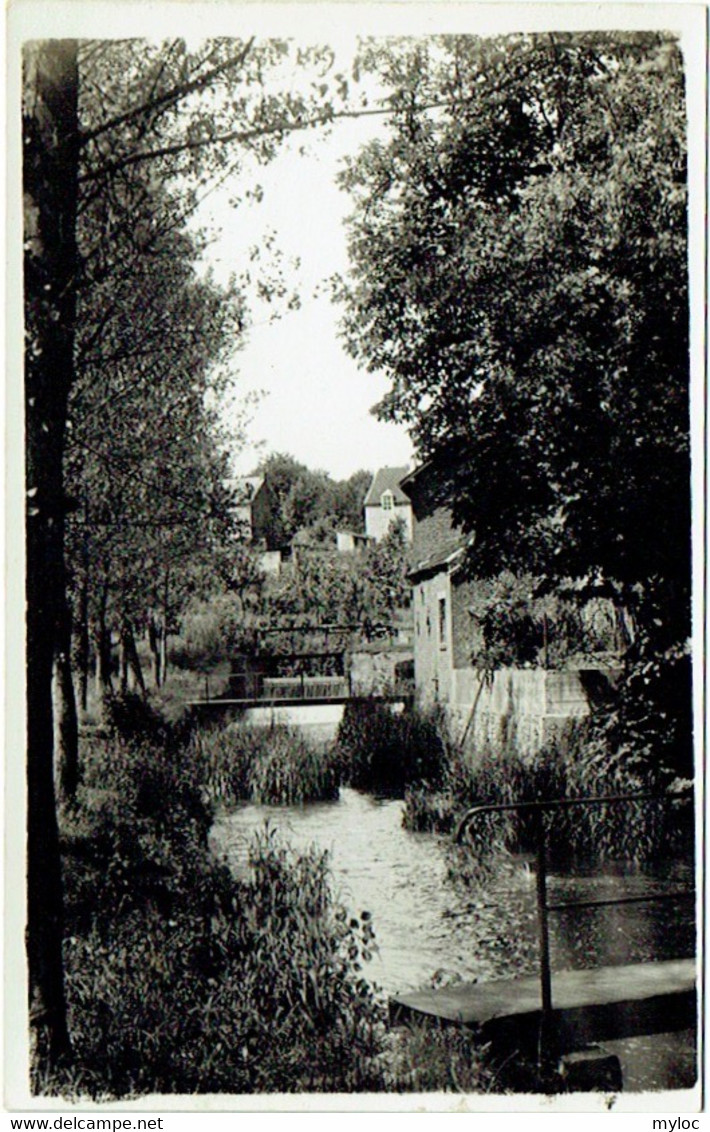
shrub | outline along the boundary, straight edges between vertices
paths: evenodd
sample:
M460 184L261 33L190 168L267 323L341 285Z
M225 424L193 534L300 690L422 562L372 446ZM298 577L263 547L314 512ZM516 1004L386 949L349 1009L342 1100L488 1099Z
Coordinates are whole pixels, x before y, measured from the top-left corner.
M67 945L67 992L77 1061L71 1081L90 1095L188 1092L343 1091L381 1087L382 1075L378 1063L385 1031L382 1005L360 972L373 947L373 932L367 912L353 918L333 900L325 855L313 851L297 856L270 831L256 837L250 852L252 879L239 885L221 870L209 866L183 888L183 901L168 918L149 908L118 914L110 925L94 925L87 934L72 934Z
M289 805L318 801L338 800L339 792L339 773L333 753L327 748L320 748L308 742L294 730L281 725L264 732L250 769L249 782L250 797L253 802L261 804Z
M339 769L336 757L331 748L309 742L297 729L278 723L267 728L253 727L237 723L196 733L191 743L191 756L207 797L223 804L250 801L259 804L289 805L338 799L339 791Z
M250 853L251 877L239 883L211 859L206 841L212 813L200 794L200 746L195 735L186 747L170 743L170 728L154 731L154 740L120 738L116 727L93 743L88 753L89 770L76 806L61 815L66 897L66 988L75 1064L53 1080L34 1078L35 1090L105 1098L155 1092L355 1091L382 1088L383 1006L361 972L375 945L369 913L353 917L333 899L326 855L314 850L297 856L269 830L255 840ZM217 731L206 739L214 745L222 738ZM264 749L275 739L262 732Z
M180 703L180 712L174 712L171 720L167 717L162 700L157 707L140 694L128 691L108 694L103 699L102 717L103 729L110 736L126 742L149 742L158 747L170 746L176 748L186 742L192 731L195 722L184 710L184 704Z
M425 781L434 786L441 781L446 761L446 743L442 717L438 711L423 712L416 709L406 709L400 714L393 713L388 706L375 700L366 699L346 704L336 738L336 742L343 768L343 778L354 787L387 796L402 797L408 784Z
M183 615L179 634L170 638L170 659L173 664L183 668L211 668L220 663L229 660L245 647L253 646L253 631L248 624L249 615L245 613L245 598L236 593L212 594L208 599L193 598ZM252 582L256 593L261 585L257 574L253 574Z
M249 769L257 739L248 728L237 725L202 727L194 733L190 743L190 755L197 769L197 779L210 802L229 805L249 799Z

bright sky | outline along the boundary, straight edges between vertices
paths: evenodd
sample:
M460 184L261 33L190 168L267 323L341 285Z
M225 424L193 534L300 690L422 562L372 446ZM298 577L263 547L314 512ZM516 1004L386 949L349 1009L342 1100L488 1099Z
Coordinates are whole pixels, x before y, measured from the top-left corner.
M341 312L324 293L314 298L314 292L332 273L347 271L346 235L342 220L352 210L349 196L334 184L339 162L345 153L353 153L382 126L378 118L338 121L326 137L309 132L305 156L298 153L305 140L301 133L286 142L277 159L256 174L265 194L261 203L244 204L235 209L228 204L235 186L214 194L209 207L216 236L209 258L219 278L244 269L250 247L260 244L270 231L285 257L284 273L287 284L300 292L301 310L287 311L279 321L270 321L271 307L262 302L252 305L253 324L244 347L235 354L233 366L238 375L237 398L257 390L264 394L253 411L249 446L235 456L235 472L250 472L261 456L271 451L288 452L312 468L323 468L339 480L362 468L406 464L411 459L411 446L404 428L376 421L369 411L387 389L386 379L359 370L338 338L337 327Z

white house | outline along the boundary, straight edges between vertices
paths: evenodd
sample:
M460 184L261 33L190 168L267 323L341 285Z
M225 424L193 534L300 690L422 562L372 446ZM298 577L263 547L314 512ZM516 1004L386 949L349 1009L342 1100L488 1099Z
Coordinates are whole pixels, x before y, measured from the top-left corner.
M381 541L393 523L399 520L403 521L407 542L412 540L412 503L400 486L400 481L407 476L409 469L405 467L383 467L374 474L373 479L364 501L365 523L366 534L376 541Z

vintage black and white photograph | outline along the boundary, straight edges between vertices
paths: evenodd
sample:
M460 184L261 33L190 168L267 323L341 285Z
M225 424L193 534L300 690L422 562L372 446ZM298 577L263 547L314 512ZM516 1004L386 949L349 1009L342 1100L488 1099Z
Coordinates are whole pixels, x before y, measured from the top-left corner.
M183 15L155 25L134 6L45 26L37 3L30 31L15 36L17 167L18 313L25 334L17 374L16 445L22 444L24 561L14 589L25 659L14 763L25 803L13 807L20 956L9 998L29 1103L94 1105L176 1097L262 1104L299 1095L357 1105L522 1106L526 1097L602 1108L669 1096L675 1112L698 1106L698 865L702 656L698 651L703 384L692 273L703 253L704 220L694 229L698 130L692 129L706 30L702 8L594 6L594 17L564 6L480 7L403 5L387 21L342 5L286 5L266 23L259 5L223 5L227 21Z

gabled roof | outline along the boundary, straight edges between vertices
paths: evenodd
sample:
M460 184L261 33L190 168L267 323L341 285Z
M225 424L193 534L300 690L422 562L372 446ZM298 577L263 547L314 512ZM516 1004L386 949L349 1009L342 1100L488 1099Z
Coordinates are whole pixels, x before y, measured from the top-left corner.
M373 479L364 501L364 506L372 505L381 506L381 496L387 491L391 492L396 504L409 504L410 500L400 487L400 482L408 473L410 469L406 466L401 467L382 467L374 474Z
M241 505L248 505L254 498L261 489L265 482L263 477L257 476L240 476L229 481L229 487L234 491L236 502Z

